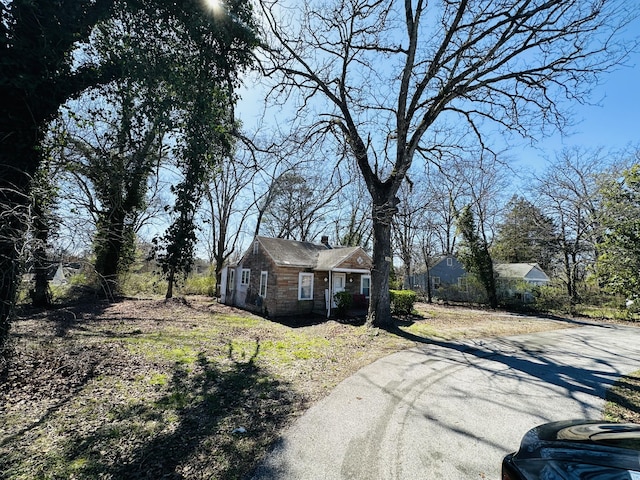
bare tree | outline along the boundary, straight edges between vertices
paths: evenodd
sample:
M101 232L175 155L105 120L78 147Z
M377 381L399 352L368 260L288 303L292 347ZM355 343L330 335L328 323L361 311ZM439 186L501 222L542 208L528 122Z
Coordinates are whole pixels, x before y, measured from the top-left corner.
M557 273L562 280L571 303L576 303L579 299L579 285L586 275L587 267L593 264L596 258L596 246L599 241L600 225L600 208L598 190L599 186L598 179L608 168L608 157L602 150L588 151L573 147L560 152L543 173L535 179L536 204L548 216L555 221L558 231L558 248L560 252L562 269Z
M509 185L509 168L494 156L480 156L476 159L468 159L457 163L454 167L458 170L457 177L463 179L461 183L464 192L463 201L469 205L473 212L477 223L478 233L484 242L489 246L493 243L494 236L506 202L504 197Z
M222 269L225 262L235 251L241 238L243 226L251 211L252 204L247 201L247 190L255 177L257 171L249 153L245 150L236 150L236 153L221 163L218 169L212 172L212 177L205 192L204 224L209 226L205 231L204 242L208 250L210 263L215 265L216 284L219 285Z
M260 4L264 19L265 40L272 47L266 51L265 71L270 74L280 73L275 93L300 92L297 115L316 134L332 133L353 154L371 196L374 238L371 300L368 320L371 325L391 327L389 276L391 265L391 224L398 205L397 193L417 153L428 159L447 146L434 143L433 133L448 125L464 124L484 149L490 150L487 124L525 136L533 135L539 127L564 127L567 121L559 102L563 99L583 101L599 75L625 59L628 46L615 41L614 32L637 15L637 6L621 0L516 0L493 2L476 0L446 1L407 0L401 1L343 0L315 2L285 2L277 0L262 0Z
M413 273L413 268L419 253L417 242L421 233L428 229L427 213L430 207L430 199L427 192L423 189L425 185L406 182L400 188L399 193L401 202L392 224L392 231L395 248L395 252L399 255L403 263L403 288L411 288L410 279ZM427 246L423 241L420 250ZM421 240L425 241L425 235L422 235Z
M99 106L88 104L70 116L67 127L59 140L62 145L61 156L69 175L74 178L77 191L83 195L81 202L94 219L95 233L93 240L93 248L95 255L95 268L104 291L110 295L120 293L120 274L125 273L133 262L135 250L135 235L147 206L146 200L148 190L168 149L164 138L169 126L166 113L168 106L159 95L150 94L133 81L125 80L102 87L99 92L93 91L88 95L102 99Z
M287 238L302 241L312 241L323 232L329 216L339 208L338 202L344 185L344 180L338 170L331 172L323 172L307 164L306 172L315 171L317 173L304 173L299 167L283 172L272 185L271 202L265 213L264 228L269 235L279 238Z
M342 205L333 221L335 226L334 231L334 237L339 244L345 246L360 246L370 251L372 235L371 214L370 198L367 193L366 188L360 179L353 178L341 193Z

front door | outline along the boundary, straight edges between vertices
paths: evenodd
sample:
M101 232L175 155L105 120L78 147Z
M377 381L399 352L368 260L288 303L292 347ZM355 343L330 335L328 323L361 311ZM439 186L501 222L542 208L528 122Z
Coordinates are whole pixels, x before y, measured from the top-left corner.
M336 306L335 302L334 293L341 292L345 290L346 282L346 273L332 273L332 307Z

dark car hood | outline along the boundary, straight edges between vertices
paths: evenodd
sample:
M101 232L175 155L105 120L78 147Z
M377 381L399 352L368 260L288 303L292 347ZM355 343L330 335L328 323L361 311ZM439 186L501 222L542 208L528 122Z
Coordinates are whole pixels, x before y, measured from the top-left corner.
M512 462L529 478L552 479L562 480L567 479L622 480L626 479L640 480L640 425L634 424L605 423L595 421L573 420L542 425L531 430L523 437L519 450L512 458Z

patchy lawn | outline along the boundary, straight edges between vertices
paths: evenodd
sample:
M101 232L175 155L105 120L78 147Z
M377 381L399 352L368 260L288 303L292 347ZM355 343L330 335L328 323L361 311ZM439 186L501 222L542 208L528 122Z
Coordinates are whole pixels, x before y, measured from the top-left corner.
M605 407L604 418L611 421L622 422L640 423L640 370L629 375L622 377L607 393L606 398L607 402Z
M126 479L131 478L240 479L250 472L285 427L342 380L360 368L389 353L413 346L413 342L387 332L333 321L290 327L217 304L206 298L196 297L184 301L128 300L113 304L82 304L45 312L24 310L12 328L16 357L0 380L0 471L5 479ZM417 308L422 316L402 320L403 330L419 337L447 339L509 335L571 326L571 322L468 309L419 304Z

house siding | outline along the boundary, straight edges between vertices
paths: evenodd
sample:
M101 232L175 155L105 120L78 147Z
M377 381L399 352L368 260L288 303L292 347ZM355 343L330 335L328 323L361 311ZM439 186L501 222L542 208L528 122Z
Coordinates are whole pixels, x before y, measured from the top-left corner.
M445 287L458 285L459 279L464 277L467 273L462 264L453 256L446 256L439 259L439 261L429 269L429 276L426 272L413 275L411 279L412 288L426 290L430 279L438 278L440 286ZM451 259L451 265L448 265L447 259Z
M549 277L542 271L535 267L523 278L527 281L533 284L540 285L545 285L549 283Z
M275 266L268 256L264 254L260 245L255 253L252 247L248 249L238 267L237 266L236 279L237 289L235 299L235 305L253 312L264 314L268 314L273 307L274 300L270 294L276 279L274 274L275 270ZM260 297L260 277L262 271L267 271L267 287L266 298ZM248 269L250 272L250 280L248 285L243 287L240 283L241 274L243 269Z
M357 260L359 252L356 252L355 254L348 258L342 263L340 264L339 268L344 269L366 270L370 268L370 266L366 260L364 256L362 256L363 260L363 264L358 264ZM353 274L354 276L357 275L359 276L361 274ZM348 275L352 275L350 272Z
M235 277L240 278L242 269L250 269L250 281L247 288L238 287L235 304L240 307L253 312L273 317L310 314L316 312L322 313L325 303L324 296L323 277L311 269L276 266L259 243L256 251L251 247L243 257ZM300 272L314 273L314 300L298 300L299 276ZM260 281L260 275L262 271L267 271L267 290L265 299L259 296Z

